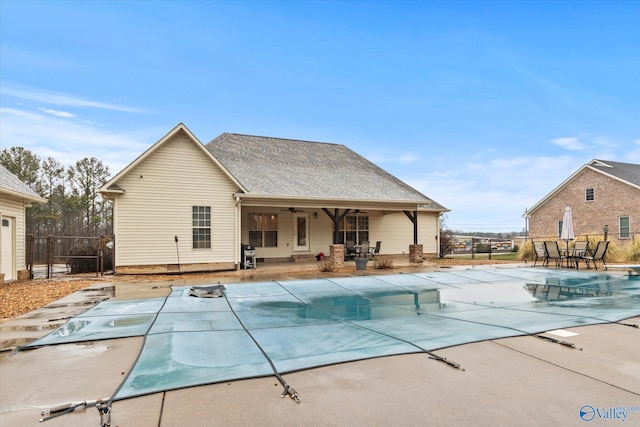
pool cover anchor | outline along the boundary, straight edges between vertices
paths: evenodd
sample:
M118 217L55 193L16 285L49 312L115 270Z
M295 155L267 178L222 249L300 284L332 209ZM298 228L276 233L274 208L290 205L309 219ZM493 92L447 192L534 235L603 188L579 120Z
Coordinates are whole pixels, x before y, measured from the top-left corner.
M438 361L442 362L454 368L458 369L462 371L467 371L458 363L450 360L445 357L441 356L428 352L429 358Z
M111 408L110 404L106 404L110 398L103 398L105 399L87 400L79 402L66 403L55 406L41 412L41 415L47 416L39 419L39 422L44 422L72 412L79 408L97 407L100 413L101 413L101 427L110 427L110 414ZM109 408L105 411L109 414L106 418L102 416L103 412L105 412L104 408ZM102 420L108 420L108 424L104 424Z
M584 349L581 347L577 347L574 343L542 335L537 334L533 336L535 336L550 342L558 344L575 349L582 351Z
M287 396L287 395L296 403L300 405L301 401L295 389L289 385L285 383L284 385L283 383L284 389L280 397L283 398Z
M100 414L100 427L110 427L111 425L111 406L109 402L106 404L99 403L95 406Z

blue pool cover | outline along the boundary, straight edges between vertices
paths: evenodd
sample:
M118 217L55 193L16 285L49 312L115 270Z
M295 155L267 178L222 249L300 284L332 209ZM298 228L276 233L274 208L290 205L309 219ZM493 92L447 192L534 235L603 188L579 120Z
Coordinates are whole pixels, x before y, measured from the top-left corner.
M432 351L456 345L490 339L539 333L560 328L618 321L640 315L640 281L638 277L610 273L524 268L496 268L484 270L455 270L443 272L228 284L222 298L200 298L189 296L191 287L174 287L166 298L124 301L105 301L69 321L62 327L27 347L145 335L144 344L138 359L113 398L121 399L191 386L286 373L313 367L383 356Z

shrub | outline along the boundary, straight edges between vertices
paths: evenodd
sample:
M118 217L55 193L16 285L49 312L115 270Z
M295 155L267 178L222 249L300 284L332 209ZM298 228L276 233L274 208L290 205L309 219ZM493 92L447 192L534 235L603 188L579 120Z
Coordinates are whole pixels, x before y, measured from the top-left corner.
M518 249L516 256L516 259L520 261L534 260L536 256L535 254L535 250L531 241L528 241Z
M68 267L71 274L88 273L95 273L97 269L97 262L95 257L98 255L98 249L96 246L100 246L100 242L95 245L85 244L73 247L69 253L70 257L67 262ZM103 267L105 271L113 269L113 250L106 248L103 252Z
M439 239L439 257L442 258L452 253L454 249L453 244L453 231L448 229L441 229Z
M335 271L335 267L331 257L325 257L319 261L318 264L318 268L320 272L331 272Z
M519 249L518 245L514 245L512 249L511 248L511 252L517 253L519 250Z
M390 257L378 256L375 260L374 268L377 269L392 269L394 268L393 261Z
M628 261L633 262L640 262L640 238L636 238L628 244Z

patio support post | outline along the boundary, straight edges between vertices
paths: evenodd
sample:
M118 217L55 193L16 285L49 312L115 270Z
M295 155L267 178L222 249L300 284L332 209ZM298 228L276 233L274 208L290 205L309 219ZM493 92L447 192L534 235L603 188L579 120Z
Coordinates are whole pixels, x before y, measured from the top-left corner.
M342 219L350 212L350 209L346 209L341 215L338 208L334 209L333 215L327 208L322 208L323 212L329 216L332 220L334 224L334 232L333 243L336 244L340 241L339 234L339 224Z
M405 210L403 212L411 221L413 223L414 239L413 243L416 244L418 243L418 232L417 215L417 211L413 211L413 213L409 213L411 212Z
M410 219L413 224L414 237L413 242L409 248L409 263L423 263L423 245L418 244L418 220L417 211L410 212L406 210L402 212Z
M344 268L344 245L340 244L334 244L330 246L330 262L334 268Z
M421 244L411 244L409 250L409 262L412 263L423 263L423 245Z

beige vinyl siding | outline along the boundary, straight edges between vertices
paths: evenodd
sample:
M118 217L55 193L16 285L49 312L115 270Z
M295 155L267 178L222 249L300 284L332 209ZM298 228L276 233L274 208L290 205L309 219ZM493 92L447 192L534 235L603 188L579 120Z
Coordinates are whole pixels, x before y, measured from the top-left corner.
M396 255L409 253L409 245L413 243L413 225L403 212L390 213L381 211L368 211L365 216L369 216L369 239L372 247L378 239L382 241L381 254L387 254ZM248 214L253 213L274 213L278 215L278 248L256 248L257 258L286 258L299 253L293 250L293 214L285 207L264 207L244 206L242 210L242 226L241 241L245 244L249 242L248 233ZM333 241L333 222L321 209L309 208L304 208L303 211L309 215L310 229L310 249L307 253L316 254L322 252L328 255ZM438 241L434 238L437 234L437 213L419 212L418 218L418 243L423 244L423 253L437 254ZM313 212L318 213L318 218L314 218Z
M413 243L413 224L403 212L398 212L381 215L373 213L369 213L369 237L371 245L374 245L376 241L382 241L381 254L409 254L409 245ZM437 214L424 212L418 212L418 243L423 245L423 253L437 253L437 241L435 238L437 226Z
M249 243L248 222L248 218L249 214L257 213L274 214L278 214L278 246L270 248L256 248L256 254L258 258L286 258L296 254L316 254L322 252L328 255L330 245L332 244L333 232L333 223L329 217L320 209L316 209L310 208L304 209L304 213L308 215L309 227L309 241L310 247L309 251L299 252L294 250L293 223L293 214L284 207L242 207L242 227L241 240L243 244ZM314 212L318 214L318 218L314 218Z
M333 243L333 222L321 209L309 211L310 231L310 252L315 255L321 252L328 256L330 252L330 247ZM313 213L317 212L319 218L314 218Z
M16 269L11 276L15 279L17 276L17 271L26 269L25 248L25 223L24 200L4 194L2 196L2 202L0 205L0 222L2 217L8 217L12 218L15 229L15 238L13 243L15 254L15 267Z
M116 266L166 264L178 264L178 257L174 236L178 236L179 259L181 264L221 262L234 262L237 249L235 230L235 201L233 194L239 189L192 140L182 133L178 134L160 146L117 183L126 192L116 198L114 215L118 222L114 224L116 236ZM211 206L211 249L192 249L192 206Z

